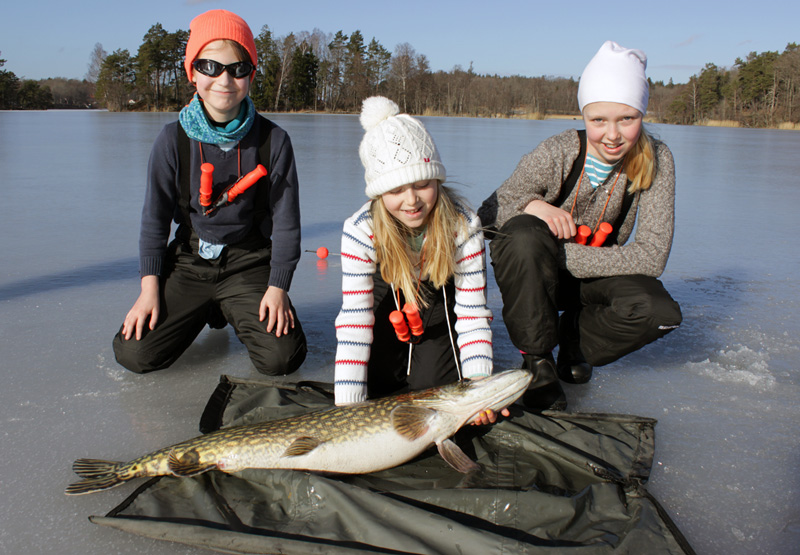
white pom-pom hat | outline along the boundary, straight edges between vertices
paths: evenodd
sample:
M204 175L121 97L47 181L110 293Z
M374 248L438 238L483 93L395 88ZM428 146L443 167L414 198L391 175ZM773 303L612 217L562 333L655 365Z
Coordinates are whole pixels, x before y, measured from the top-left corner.
M407 184L436 179L443 183L446 179L446 172L438 151L432 138L420 121L406 114L401 114L398 105L389 99L381 96L375 96L363 100L360 121L365 133L359 148L359 154L365 170L366 193L369 198L376 199L385 193Z
M645 115L649 98L649 85L645 72L647 64L647 57L643 51L623 47L612 41L606 41L590 61L584 70L579 81L578 98L579 107L582 113L585 106L594 102L614 102L631 106Z

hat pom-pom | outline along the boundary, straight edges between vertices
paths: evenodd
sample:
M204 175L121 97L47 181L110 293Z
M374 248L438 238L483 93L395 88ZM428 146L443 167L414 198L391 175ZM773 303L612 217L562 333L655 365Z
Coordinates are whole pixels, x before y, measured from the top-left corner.
M364 100L362 104L362 109L360 117L360 123L365 130L369 131L388 118L400 114L399 106L393 101L385 97L379 96L373 96Z

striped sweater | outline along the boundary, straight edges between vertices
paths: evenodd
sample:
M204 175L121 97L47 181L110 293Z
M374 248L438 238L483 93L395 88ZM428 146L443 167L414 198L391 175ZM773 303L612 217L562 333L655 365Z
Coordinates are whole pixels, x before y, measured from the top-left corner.
M341 311L336 319L337 348L335 366L335 402L340 405L364 401L367 397L367 371L373 339L374 314L373 280L377 267L370 202L366 202L351 218L345 220L341 245L343 302ZM457 210L467 222L466 233L462 232L457 236L457 261L454 278L457 343L460 351L462 374L465 378L486 377L492 373L492 334L489 324L493 316L486 303L486 265L484 238L480 221L475 212L457 203Z

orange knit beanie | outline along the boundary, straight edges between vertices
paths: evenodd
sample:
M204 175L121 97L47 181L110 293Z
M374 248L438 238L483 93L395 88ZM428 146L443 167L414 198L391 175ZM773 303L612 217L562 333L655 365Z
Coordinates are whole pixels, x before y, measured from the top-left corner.
M191 82L192 70L192 63L207 44L216 40L232 40L243 46L249 54L253 64L257 66L257 51L252 32L247 23L239 16L226 10L214 9L199 15L190 22L190 35L186 46L185 67L189 79ZM251 80L255 77L253 73Z

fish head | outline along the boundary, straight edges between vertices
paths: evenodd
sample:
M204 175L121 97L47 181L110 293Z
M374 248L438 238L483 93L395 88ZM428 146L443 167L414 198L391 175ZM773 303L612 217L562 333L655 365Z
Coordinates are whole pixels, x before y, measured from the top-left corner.
M458 417L463 422L469 421L481 411L488 409L498 411L508 406L522 396L533 377L532 373L524 369L512 369L481 379L464 379L454 383L443 386L409 394L414 397L415 404L441 412L446 412Z

